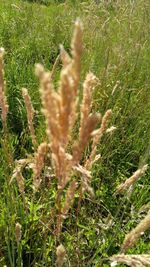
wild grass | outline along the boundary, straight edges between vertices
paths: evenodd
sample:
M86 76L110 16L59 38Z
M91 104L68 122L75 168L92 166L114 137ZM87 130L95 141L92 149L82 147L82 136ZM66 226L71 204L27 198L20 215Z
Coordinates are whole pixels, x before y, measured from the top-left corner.
M25 266L55 266L56 256L60 254L55 250L61 242L65 248L66 265L77 266L109 266L108 257L119 252L125 236L131 230L145 217L149 208L149 172L136 183L131 193L120 196L114 194L121 182L125 182L137 169L141 169L149 160L149 152L150 148L149 137L150 96L149 91L149 54L148 47L149 25L149 1L130 2L126 1L110 2L102 2L97 5L93 1L81 3L79 1L74 5L69 1L62 5L53 2L48 7L25 1L1 1L0 6L1 11L0 30L0 46L5 48L5 78L7 82L7 101L9 105L8 124L9 136L5 136L1 125L1 163L0 172L1 194L0 209L1 213L0 226L0 241L1 265L14 266L21 266L22 260ZM34 63L41 62L47 69L51 69L59 53L59 43L63 44L70 55L70 42L73 23L76 17L80 17L84 25L84 46L81 64L81 80L79 84L79 99L82 100L82 84L87 71L92 71L98 78L94 92L92 111L104 114L105 110L112 109L110 124L117 128L114 132L106 133L102 138L102 142L96 147L100 159L93 164L91 185L95 195L94 200L89 194L75 194L74 207L69 213L68 217L64 222L59 242L54 236L55 224L51 214L55 205L56 191L56 180L52 178L54 174L49 156L46 157L46 166L42 174L42 181L38 180L42 194L37 192L35 197L31 197L33 193L30 169L24 168L31 159L29 155L33 154L34 150L28 125L29 121L22 97L21 88L27 88L35 111L33 123L38 144L47 139L45 132L44 118L41 112L40 95L38 91L38 82L34 74ZM135 246L128 249L127 254L147 254L150 248L148 235L144 234ZM36 172L43 154L42 150L46 148L45 144L34 155L35 160L31 165L37 185ZM56 67L53 82L57 88L61 65L60 61ZM9 180L14 173L21 183L19 192L14 179L10 189ZM92 148L90 144L84 153L81 163L88 157ZM20 229L17 225L21 225L21 242L16 241L16 229ZM76 137L80 122L76 123L72 137ZM75 166L80 178L83 171L80 166ZM17 165L11 161L17 160ZM28 161L18 161L23 158ZM70 154L70 144L68 148Z

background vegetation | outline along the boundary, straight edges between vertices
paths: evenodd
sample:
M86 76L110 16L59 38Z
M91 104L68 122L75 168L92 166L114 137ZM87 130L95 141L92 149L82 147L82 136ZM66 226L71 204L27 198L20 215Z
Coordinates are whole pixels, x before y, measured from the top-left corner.
M95 91L93 109L104 113L109 107L114 111L110 122L118 128L112 135L107 135L99 146L98 151L102 156L102 160L93 167L93 186L95 193L95 197L92 201L87 195L83 201L81 210L78 220L73 210L67 221L65 227L66 231L62 238L67 250L68 260L74 266L109 266L107 257L118 252L125 234L137 224L144 216L149 208L150 200L149 191L150 187L149 183L150 173L148 168L148 174L137 183L130 199L126 197L117 198L113 194L117 185L128 177L139 167L144 163L149 163L150 139L150 100L149 85L150 77L149 73L150 61L149 41L150 31L149 16L150 4L149 0L127 1L96 1L68 1L40 1L0 0L0 45L6 49L5 62L5 76L7 83L7 92L10 109L9 114L9 128L11 135L10 144L13 150L15 159L25 158L32 150L27 124L26 113L21 94L21 87L28 87L35 110L40 111L38 84L34 74L34 64L40 62L50 69L59 53L59 44L62 43L69 53L71 35L75 18L80 17L84 25L84 51L82 59L82 82L89 69L99 78L99 84ZM55 259L54 242L50 235L49 242L45 244L40 235L42 230L36 228L39 207L33 212L35 217L34 229L29 233L27 229L31 222L31 217L25 223L21 205L18 215L12 207L6 187L7 172L8 168L3 150L3 144L1 140L0 155L0 185L1 190L0 211L1 215L0 222L0 265L15 266L16 248L8 226L13 224L17 216L26 229L24 234L23 247L24 266L54 266ZM148 253L150 246L148 232L139 241L137 245L127 252L131 253ZM40 141L43 137L43 119L41 114L37 112L35 120L36 132ZM61 66L59 63L55 77L55 84L58 79ZM19 196L15 201L19 201Z

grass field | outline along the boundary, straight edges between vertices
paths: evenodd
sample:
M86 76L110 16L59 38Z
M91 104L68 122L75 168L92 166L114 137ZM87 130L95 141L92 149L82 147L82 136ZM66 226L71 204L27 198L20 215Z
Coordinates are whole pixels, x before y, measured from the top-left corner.
M125 236L148 212L150 205L150 174L149 167L145 176L139 180L130 196L115 196L114 193L118 185L132 175L132 173L145 164L149 164L150 144L150 49L149 45L150 27L150 0L129 1L125 0L113 1L90 1L46 1L0 0L0 47L5 47L5 79L7 83L6 89L9 108L8 121L9 137L7 146L1 123L0 127L1 134L0 149L0 190L1 194L0 205L0 266L14 267L27 266L55 266L56 257L55 253L56 247L59 243L63 243L67 252L66 266L110 266L108 257L119 252ZM26 200L29 206L28 215L24 209L24 204L14 182L11 189L8 185L8 181L12 174L12 168L8 167L6 148L12 151L14 160L24 158L34 152L28 128L26 111L21 91L22 87L28 88L36 114L34 122L37 137L39 144L46 137L43 128L44 118L40 111L41 105L39 93L39 84L34 72L35 63L42 63L47 69L51 69L59 52L59 45L63 44L66 50L70 53L70 44L74 23L77 16L82 20L84 27L84 46L81 64L80 98L82 94L82 86L86 73L90 70L97 76L99 80L94 92L94 98L92 110L103 114L108 109L112 109L112 115L108 126L114 125L117 129L111 134L106 134L97 148L97 153L102 155L100 161L94 164L92 171L92 184L95 194L93 200L87 193L82 200L80 212L77 217L76 208L79 196L76 194L74 206L65 221L59 241L47 228L47 221L50 217L55 195L55 183L50 190L43 189L43 193L35 199L30 198L31 192L31 174L28 170L24 171L27 190ZM149 232L148 230L132 248L128 249L128 254L145 254L150 252ZM16 220L22 225L22 236L21 245L17 246L14 232ZM61 66L60 61L56 69L54 80L55 87L58 83ZM89 155L90 145L84 154Z

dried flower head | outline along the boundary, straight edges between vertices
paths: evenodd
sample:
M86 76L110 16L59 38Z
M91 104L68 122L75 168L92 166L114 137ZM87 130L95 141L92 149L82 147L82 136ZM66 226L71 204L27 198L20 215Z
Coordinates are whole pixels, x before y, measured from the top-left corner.
M63 215L64 219L67 214L74 200L75 191L77 187L78 183L76 181L72 181L70 184L68 189L66 193L66 196L64 205L61 211L61 214Z
M37 144L35 133L35 132L33 124L34 112L34 108L33 108L31 100L27 89L25 88L23 88L22 91L22 93L24 100L27 112L28 123L31 136L33 145L34 145L35 148Z
M65 259L66 251L63 245L62 244L60 245L56 248L56 257L57 255L56 266L58 267L62 267Z
M150 266L150 255L143 254L139 255L130 255L118 254L120 255L115 255L110 258L111 261L113 261L111 264L112 267L115 266L117 266L117 263L122 263L132 267L139 267Z
M126 191L128 189L135 183L139 180L139 178L143 176L145 173L148 167L148 165L144 165L143 167L139 169L129 178L117 188L116 193L122 193Z
M89 116L91 112L92 102L92 96L93 90L97 80L95 76L94 76L91 72L87 74L85 81L83 85L83 98L81 108L81 112L80 110L81 115L80 130L80 136L81 134Z
M114 126L112 126L106 130L106 133L110 133L114 132L114 130L118 129Z
M45 143L41 143L38 148L36 153L35 154L33 165L32 163L31 166L33 170L33 188L34 192L38 191L39 188L41 183L41 172L44 166L44 162L45 156L48 150L48 144L44 142Z
M85 167L89 169L92 167L92 164L95 158L97 150L97 145L100 141L102 137L106 130L107 124L108 121L112 112L109 108L109 111L108 109L102 118L101 124L100 128L92 132L93 141L91 153L85 164Z
M71 62L71 58L64 48L63 45L60 45L60 52L61 60L63 64L63 68L64 67L68 66Z
M127 249L135 244L140 236L150 227L150 211L145 218L129 233L126 236L123 243L122 248L122 252L124 253Z
M22 229L21 231L22 226L17 222L15 226L15 234L17 243L19 243L21 239L22 233Z
M28 159L21 159L17 161L16 160L16 165L9 183L10 185L14 179L15 177L18 185L19 191L22 194L26 193L25 192L25 185L24 178L22 174L22 171L24 167L28 164L30 160Z
M5 133L6 133L7 127L7 122L6 122L8 111L9 106L8 108L8 106L6 97L5 92L4 74L3 61L4 53L4 49L2 48L0 48L0 104L1 112L2 122Z

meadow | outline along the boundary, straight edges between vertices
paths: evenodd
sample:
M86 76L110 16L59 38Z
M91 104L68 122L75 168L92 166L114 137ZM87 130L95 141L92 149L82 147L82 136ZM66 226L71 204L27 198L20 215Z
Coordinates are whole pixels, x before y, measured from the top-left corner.
M7 97L8 109L6 130L3 118L0 122L0 195L0 266L14 267L29 266L100 266L110 266L110 257L123 252L122 248L126 235L138 225L149 212L150 204L150 173L149 169L150 155L150 73L150 50L149 46L150 26L150 4L148 0L129 1L125 0L113 1L46 1L0 0L0 47L5 48L4 61L4 77L6 84L4 92ZM81 19L83 26L83 45L81 61L80 81L77 77L78 95L77 118L72 130L71 137L67 144L67 151L62 158L62 163L64 158L71 154L73 140L80 138L82 117L84 93L83 86L87 73L91 72L98 78L89 78L96 80L93 96L92 107L88 108L94 114L101 114L101 126L104 125L105 115L111 109L111 115L100 139L96 146L96 151L99 158L93 162L90 173L82 169L92 150L92 139L88 144L72 169L76 168L71 181L76 189L77 185L72 182L77 181L79 188L72 196L74 203L70 203L68 181L64 186L61 193L62 208L59 204L59 199L56 168L52 163L49 141L46 130L49 117L41 112L41 107L46 110L44 97L38 87L45 86L40 74L45 75L43 69L35 76L35 64L39 63L43 65L46 70L54 70L52 79L54 85L53 102L56 106L60 83L63 84L63 74L62 70L75 56L75 49L81 41L70 45L74 29L74 25L77 18ZM132 247L128 246L125 252L128 255L138 255L149 254L150 248L150 232L147 228ZM35 182L33 187L35 168L33 164L38 163L39 145L45 141L48 146L48 152L40 172L40 189ZM116 194L116 189L137 171L142 169L147 163L148 167L135 184L122 194ZM36 144L34 143L29 120L27 106L25 99L26 91L22 94L22 88L27 88L29 93L34 110L33 126L35 130ZM92 177L90 185L81 197L80 189L83 185L82 175L88 177ZM69 204L63 220L62 228L58 230L58 219L68 200ZM67 55L64 61L56 60L60 53L60 44L64 47ZM74 70L71 69L68 75L74 80ZM62 254L56 249L62 244ZM1 114L3 110L1 96L0 101ZM23 181L23 190L19 185L19 181ZM113 266L126 266L124 262ZM54 111L54 128L57 128ZM17 181L17 172L22 175ZM22 165L21 159L27 159ZM116 127L111 132L111 126ZM150 266L148 265L134 265L138 266ZM54 155L54 147L51 146ZM91 129L90 135L94 133Z

